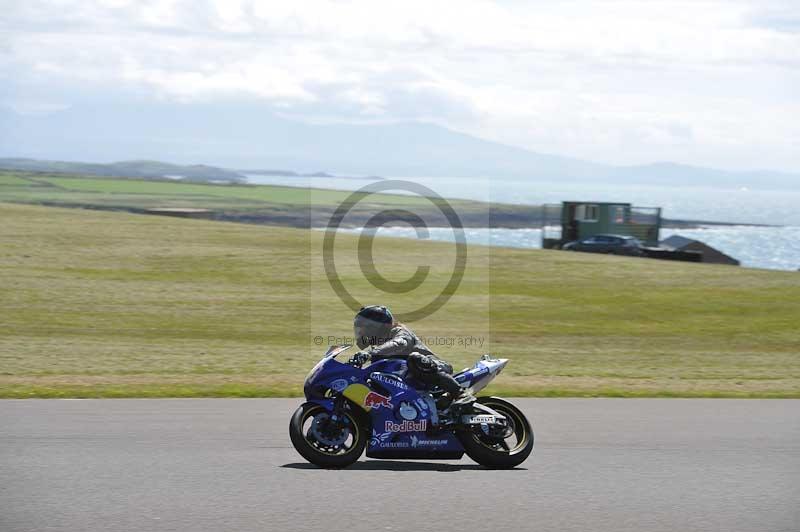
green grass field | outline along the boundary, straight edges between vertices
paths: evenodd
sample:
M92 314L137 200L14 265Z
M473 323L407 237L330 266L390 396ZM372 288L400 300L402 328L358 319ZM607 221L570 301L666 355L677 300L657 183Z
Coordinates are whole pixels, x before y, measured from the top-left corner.
M236 184L218 184L135 178L111 177L98 177L52 173L0 170L0 202L6 202L140 212L147 209L178 208L199 208L211 211L210 218L299 227L320 226L329 220L333 211L349 197L352 192L302 187L306 182L298 177L298 187ZM358 199L346 222L361 227L372 216L387 209L407 209L419 215L431 226L447 224L439 209L441 199L389 193L379 193ZM496 222L506 227L527 227L542 220L540 207L461 200L447 200L467 227L486 227L489 223L490 210Z
M299 395L304 376L325 348L314 345L313 335L349 335L352 314L332 292L320 269L319 251L322 235L320 231L0 203L0 397L243 396ZM800 274L548 251L472 247L464 283L443 309L413 326L421 335L483 336L485 346L436 348L457 367L469 365L484 351L512 359L508 368L486 392L514 395L567 396L800 397ZM375 255L380 273L401 280L425 259L431 263L433 284L445 282L453 256L450 244L411 240L377 239ZM364 279L354 258L337 262L342 279L363 301L374 301L380 293ZM399 313L418 304L419 292L382 300ZM337 249L354 257L357 236L337 236Z
M306 207L310 205L337 205L345 200L350 192L331 190L265 185L245 185L207 184L144 179L78 176L0 170L0 201L35 203L44 202L69 205L96 205L147 208L156 207L178 207L233 208L240 210L251 210L273 205ZM384 206L424 205L428 202L424 198L391 194L374 194L367 203ZM473 203L465 201L455 201L459 205ZM304 180L298 178L298 183L302 185Z

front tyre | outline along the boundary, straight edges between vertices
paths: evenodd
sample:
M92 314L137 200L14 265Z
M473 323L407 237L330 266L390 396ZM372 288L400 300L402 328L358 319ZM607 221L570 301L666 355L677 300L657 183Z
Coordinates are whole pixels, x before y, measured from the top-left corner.
M367 434L354 415L346 410L338 419L333 419L333 414L318 404L309 402L302 405L296 410L290 421L289 430L290 438L294 447L298 453L311 463L323 468L341 468L346 467L357 461L363 452L367 441Z
M530 423L522 412L510 402L496 397L482 397L477 399L478 402L496 411L506 417L508 421L508 425L505 430L490 430L488 434L483 431L480 426L472 426L463 431L457 433L460 441L469 457L479 464L489 468L497 469L512 468L517 466L527 459L534 447L534 435Z

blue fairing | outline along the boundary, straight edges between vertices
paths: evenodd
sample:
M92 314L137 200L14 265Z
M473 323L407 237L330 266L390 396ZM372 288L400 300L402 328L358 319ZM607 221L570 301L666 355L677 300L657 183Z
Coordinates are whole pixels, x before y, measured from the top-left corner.
M304 395L309 400L322 399L328 397L334 393L340 393L347 386L354 383L364 383L368 374L366 371L348 364L343 364L334 359L342 350L328 353L309 373L304 384Z
M400 359L394 359L389 358L385 359L381 359L374 362L368 368L370 372L374 372L391 373L403 377L407 371L407 361Z
M334 401L330 399L309 399L308 402L317 404L325 408L328 412L332 412L334 409Z
M463 453L463 446L451 431L438 431L433 422L436 416L435 407L427 394L421 395L405 378L407 366L404 360L390 359L380 360L363 369L335 361L335 357L344 350L330 351L309 374L304 387L306 398L332 411L335 407L335 400L348 385L360 384L370 388L364 403L357 406L369 411L371 436L366 456L381 458L460 458Z

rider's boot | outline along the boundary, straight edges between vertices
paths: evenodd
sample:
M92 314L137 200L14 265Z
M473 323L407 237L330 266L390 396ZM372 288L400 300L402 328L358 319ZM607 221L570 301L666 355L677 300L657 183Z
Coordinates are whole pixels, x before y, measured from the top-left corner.
M452 401L449 394L442 394L437 397L435 402L436 404L437 411L441 413L447 410L450 405Z
M440 371L433 375L433 382L442 390L447 391L437 396L436 404L440 419L445 423L450 422L456 417L461 405L469 403L475 399L473 395L459 384L451 374L443 371Z
M460 394L458 396L454 397L451 403L451 408L455 406L464 405L474 402L477 398L466 388L461 388Z
M437 406L441 417L446 418L454 418L458 416L459 412L463 406L470 404L477 398L468 390L464 388L460 388L457 392L448 393L440 397L437 401Z

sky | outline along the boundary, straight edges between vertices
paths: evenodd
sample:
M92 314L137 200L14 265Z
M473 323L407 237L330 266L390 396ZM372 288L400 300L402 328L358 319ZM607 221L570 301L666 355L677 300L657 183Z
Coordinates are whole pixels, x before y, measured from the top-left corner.
M206 103L257 99L282 116L311 123L431 122L483 138L537 151L614 164L637 164L666 161L736 170L758 169L800 172L800 1L482 1L372 1L107 0L0 0L0 106L15 113L54 113L90 96L128 106L131 95L156 101Z

